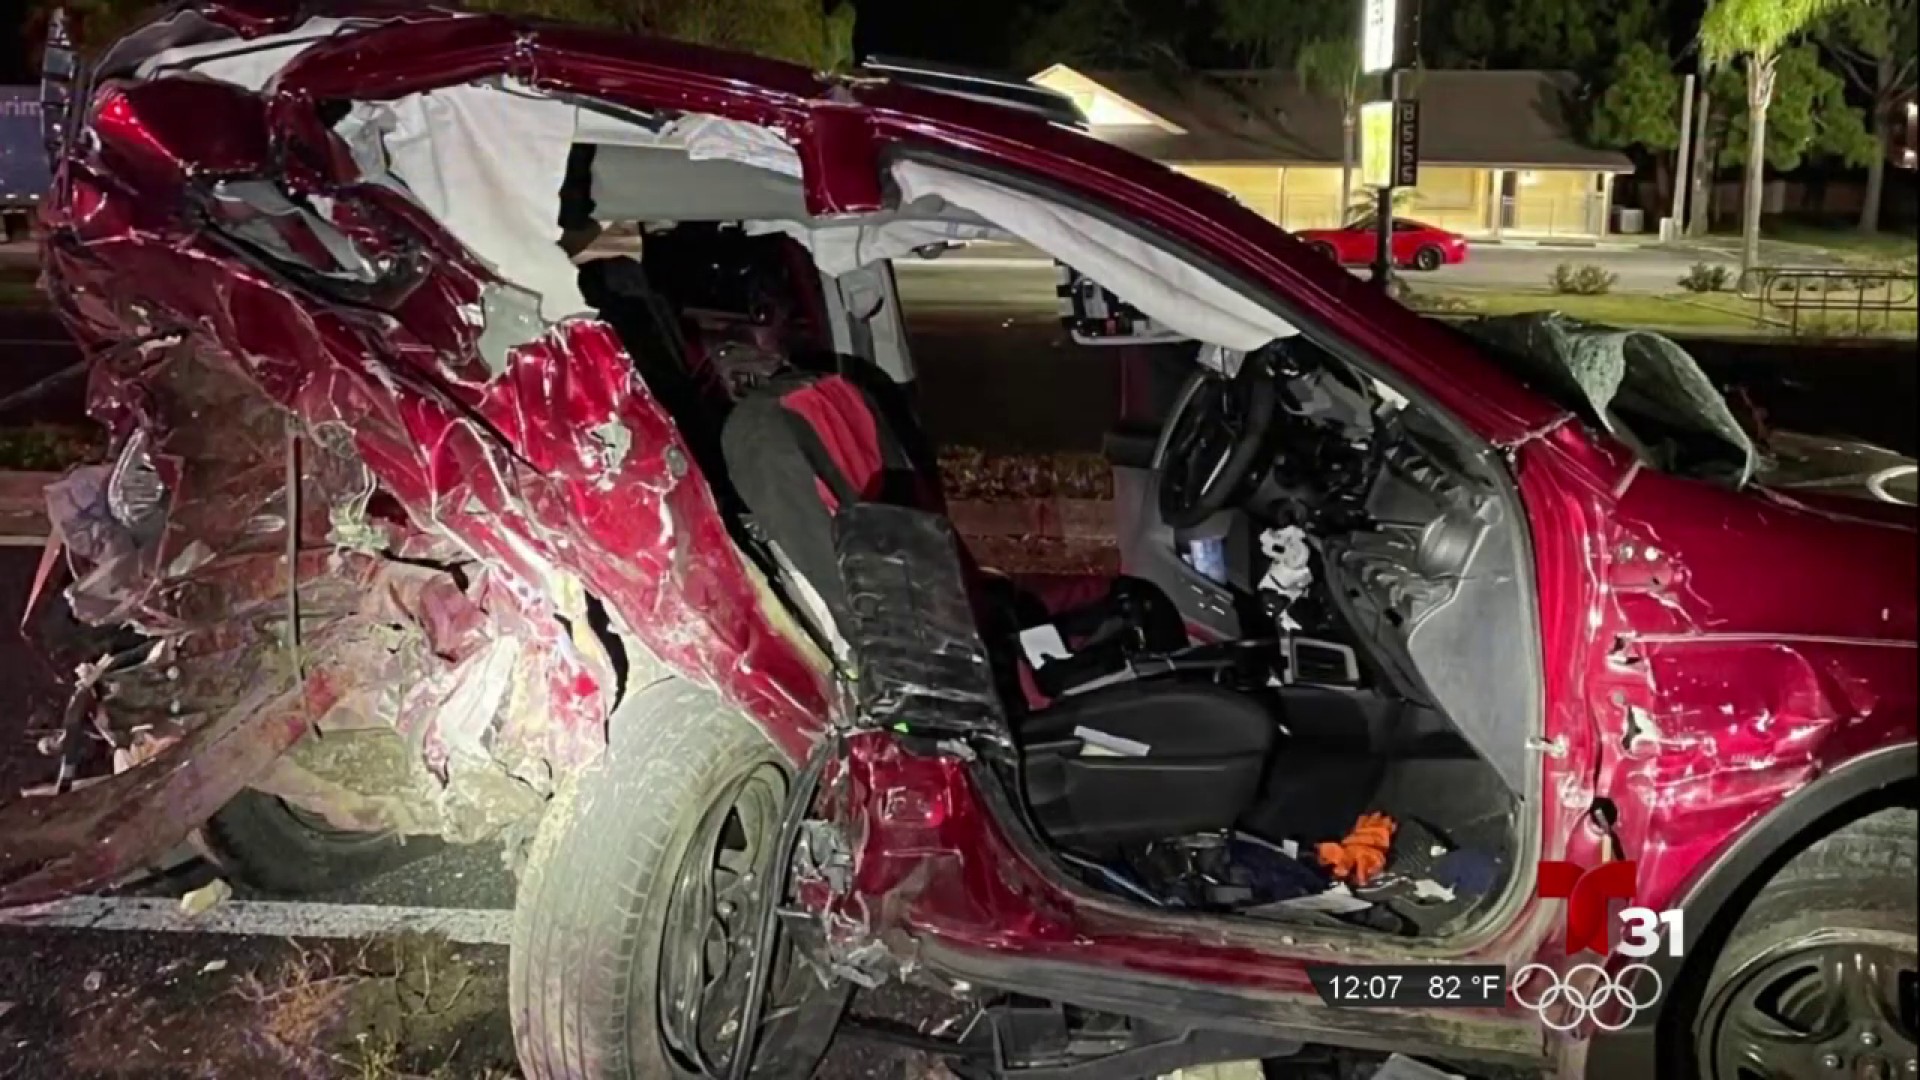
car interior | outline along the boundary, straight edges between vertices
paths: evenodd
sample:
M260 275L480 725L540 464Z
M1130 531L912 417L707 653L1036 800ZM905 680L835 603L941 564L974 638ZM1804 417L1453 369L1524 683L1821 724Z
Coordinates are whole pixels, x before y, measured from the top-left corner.
M1539 679L1523 524L1497 457L1356 364L1334 339L1300 330L1220 280L1100 214L943 161L895 160L881 214L810 217L792 149L764 129L711 117L580 113L554 186L506 190L555 224L538 238L497 236L514 215L495 204L484 216L441 211L443 223L553 318L556 310L597 316L618 332L643 382L679 424L741 547L843 672L867 688L887 682L946 709L982 671L1006 753L1001 770L1029 827L1077 886L1152 908L1430 937L1463 933L1500 904L1526 840L1521 804L1536 797ZM1150 437L1118 430L1110 444L1120 576L1031 579L978 564L946 524L938 467L914 414L912 360L891 262L957 242L1019 238L1059 261L1063 333L1087 348L1143 346L1186 356L1187 376ZM921 590L890 606L850 545L879 507L905 515L883 563L919 550L951 594ZM388 179L404 188L434 190L393 155ZM326 206L300 208L307 229L330 234ZM953 634L925 648L903 645L952 619ZM519 144L486 166L538 157L538 147Z
M1025 578L978 565L955 537L956 576L1016 752L1011 772L1031 822L1064 868L1088 886L1147 905L1428 936L1457 932L1496 899L1511 874L1518 802L1527 796L1530 685L1513 636L1525 633L1520 546L1503 488L1452 431L1299 333L1246 352L1187 340L1072 268L1062 269L1063 329L1088 348L1128 344L1130 333L1187 354L1189 375L1150 440L1119 430L1109 442L1124 572L1114 578ZM934 455L914 417L908 352L887 259L835 276L813 262L804 231L771 223L805 221L795 184L785 218L679 207L647 216L644 204L689 186L669 174L693 166L710 201L740 166L664 153L576 145L562 217L571 238L597 237L608 216L633 232L622 253L582 261L583 293L627 342L644 379L681 420L743 543L829 652L849 667L886 664L847 644L914 632L882 617L863 629L845 539L848 506L885 504L938 515L944 507ZM1370 814L1392 820L1394 835L1379 867L1343 865ZM1477 745L1452 718L1453 708L1475 709L1487 734ZM766 189L767 174L738 178Z

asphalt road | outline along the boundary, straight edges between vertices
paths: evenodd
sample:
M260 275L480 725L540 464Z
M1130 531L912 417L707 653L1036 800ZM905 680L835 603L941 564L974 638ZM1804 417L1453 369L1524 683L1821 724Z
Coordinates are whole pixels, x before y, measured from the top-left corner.
M1406 272L1416 287L1423 284L1484 288L1540 289L1545 287L1549 276L1558 264L1597 265L1618 276L1615 292L1667 293L1678 290L1678 282L1696 262L1737 268L1737 261L1721 253L1651 247L1533 247L1481 244L1472 246L1466 262L1430 273ZM1053 298L1053 267L1042 255L1022 245L995 245L972 246L931 260L901 260L896 263L904 289L950 291L968 296L996 292L1051 309ZM938 286L919 284L919 279L937 276L958 277L956 282ZM1364 276L1369 272L1363 267L1351 267L1352 272Z
M514 1075L505 989L506 949L496 944L455 945L407 936L351 941L299 940L211 933L98 931L0 926L0 1080L170 1080L188 1077L288 1076L327 1080L342 1078L458 1077L462 1080L501 1080ZM15 628L39 552L0 548L0 783L0 802L12 799L21 785L50 778L50 762L33 750L35 738L54 723L62 696L57 673L47 670ZM304 901L313 904L500 911L512 909L515 888L495 846L446 847L378 878ZM924 1080L942 1075L924 1055L848 1040L834 1047L818 1076L824 1080ZM916 1023L946 1012L945 1004L909 987L889 986L855 999L860 1014ZM166 881L133 892L168 897L210 877L190 866Z

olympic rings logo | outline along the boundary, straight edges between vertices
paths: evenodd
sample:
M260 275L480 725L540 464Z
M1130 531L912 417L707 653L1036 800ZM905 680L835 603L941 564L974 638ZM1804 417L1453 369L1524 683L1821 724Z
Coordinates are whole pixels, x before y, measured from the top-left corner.
M1611 976L1599 963L1583 963L1568 970L1563 976L1545 963L1531 963L1519 969L1511 983L1514 1002L1536 1013L1545 1027L1565 1034L1589 1022L1601 1031L1616 1032L1625 1029L1641 1011L1652 1006L1659 998L1664 986L1659 973L1645 963L1630 963ZM1548 981L1531 1000L1527 990L1530 975L1537 972ZM1610 1021L1602 1018L1602 1010L1612 1002L1621 1005L1620 1019ZM1634 988L1635 974L1651 981L1651 987ZM1583 975L1591 974L1592 985L1584 985Z

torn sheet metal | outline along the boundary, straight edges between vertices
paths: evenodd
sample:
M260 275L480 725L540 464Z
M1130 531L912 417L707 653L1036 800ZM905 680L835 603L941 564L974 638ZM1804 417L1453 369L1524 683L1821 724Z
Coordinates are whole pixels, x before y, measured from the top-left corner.
M278 698L160 702L181 737L149 760L83 788L35 806L10 803L3 880L21 882L7 898L103 883L141 864L253 781L295 787L271 765L308 728L387 726L401 737L436 786L428 811L482 822L441 831L470 837L503 822L493 811L524 799L528 809L604 747L606 721L621 687L674 672L712 686L758 719L789 752L801 753L828 713L825 664L740 555L689 450L607 327L500 307L518 291L385 179L359 176L343 142L312 121L310 100L283 87L270 104L231 84L170 79L103 89L92 139L61 173L71 197L50 207L45 263L59 311L99 356L90 380L90 408L115 436L114 460L61 481L50 499L73 573L67 594L82 620L174 643L183 685L248 670L279 672ZM287 690L286 542L294 529L305 687ZM104 798L119 818L158 820L85 857L54 855L100 829ZM299 500L284 492L288 411L306 448ZM165 346L120 353L105 348L131 324L172 335ZM92 708L108 731L136 702L117 687ZM235 197L255 177L286 184L287 202ZM150 775L166 769L196 778L191 794ZM240 239L259 213L273 223L258 245ZM349 303L323 302L313 285L353 289ZM152 664L124 673L125 687L155 682ZM271 161L293 159L321 166L275 173ZM343 258L374 281L343 281ZM224 206L211 223L195 207Z

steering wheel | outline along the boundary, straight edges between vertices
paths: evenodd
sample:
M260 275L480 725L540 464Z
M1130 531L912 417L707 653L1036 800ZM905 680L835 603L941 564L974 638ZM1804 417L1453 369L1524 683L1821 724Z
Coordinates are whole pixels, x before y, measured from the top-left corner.
M1157 475L1159 512L1162 520L1175 529L1193 528L1225 508L1241 487L1259 457L1275 411L1277 392L1265 354L1257 353L1244 358L1237 374L1228 377L1208 367L1196 372L1182 388L1156 447L1153 464Z

